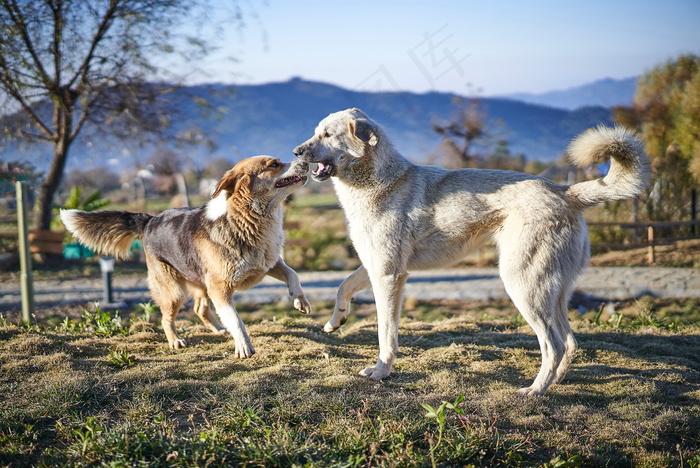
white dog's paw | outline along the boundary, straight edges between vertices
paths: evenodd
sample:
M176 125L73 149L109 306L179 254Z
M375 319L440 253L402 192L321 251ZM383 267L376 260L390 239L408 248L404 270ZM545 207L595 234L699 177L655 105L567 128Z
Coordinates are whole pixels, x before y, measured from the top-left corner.
M224 335L228 333L228 332L226 328L218 328L214 330L214 333L220 335Z
M324 331L327 333L331 333L337 330L338 330L339 326L333 326L330 321L326 323L324 327Z
M359 372L359 375L366 377L374 381L378 381L386 377L390 374L390 371L385 369L380 369L376 367L368 367Z
M543 391L539 391L535 389L532 387L524 387L517 390L516 393L525 396L532 396L541 395L545 393Z
M293 298L293 307L302 313L307 315L312 313L312 307L305 297L304 295L300 295Z
M182 339L179 338L174 340L174 341L169 343L169 347L174 350L181 349L187 347L186 341Z
M251 343L244 343L240 346L237 342L235 348L235 353L234 353L237 358L243 359L252 357L255 351Z

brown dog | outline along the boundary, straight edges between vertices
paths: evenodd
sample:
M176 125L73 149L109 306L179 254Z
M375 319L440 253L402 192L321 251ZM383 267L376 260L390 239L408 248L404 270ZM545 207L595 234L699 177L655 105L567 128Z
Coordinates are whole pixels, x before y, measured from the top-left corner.
M297 274L279 257L284 243L282 201L306 182L307 164L298 162L285 164L272 157L258 156L241 161L225 174L218 184L211 200L205 206L194 208L170 209L156 216L120 211L83 212L76 210L62 210L60 216L65 226L79 241L103 254L127 257L134 239L142 238L146 257L150 291L162 314L162 324L171 348L183 348L187 345L177 334L173 320L190 293L195 300L194 310L206 326L216 332L229 331L235 342L235 356L248 359L255 352L245 328L232 302L234 291L250 288L259 283L266 274L286 283L295 308L306 314L311 313L311 307L304 295ZM224 327L212 317L208 307L211 300Z

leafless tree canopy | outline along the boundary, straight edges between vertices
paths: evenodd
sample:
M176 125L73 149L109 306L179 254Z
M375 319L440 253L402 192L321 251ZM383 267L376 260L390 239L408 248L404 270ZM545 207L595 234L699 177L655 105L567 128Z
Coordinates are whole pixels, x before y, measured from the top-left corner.
M53 162L39 193L37 216L38 227L47 228L50 222L52 199L61 178L70 146L88 121L100 123L100 128L123 138L132 137L139 132L158 131L169 124L171 114L163 99L170 87L154 83L165 78L171 83L174 75L168 75L162 65L166 57L180 54L191 64L211 51L208 37L199 26L207 24L211 10L210 5L192 0L0 0L0 102L4 105L0 125L3 140L22 139L45 141L53 146ZM240 11L235 11L233 21L240 21Z

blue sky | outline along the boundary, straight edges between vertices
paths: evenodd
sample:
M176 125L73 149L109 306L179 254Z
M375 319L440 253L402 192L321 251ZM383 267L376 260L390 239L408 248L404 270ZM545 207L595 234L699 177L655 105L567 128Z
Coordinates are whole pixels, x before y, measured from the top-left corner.
M376 90L446 91L464 94L477 92L486 96L517 92L541 92L585 84L604 77L623 78L641 75L657 64L682 53L700 53L700 0L548 1L406 1L371 1L269 0L263 3L249 1L241 4L247 22L243 28L231 27L224 37L222 49L205 63L205 73L191 76L193 82L227 82L243 84L286 80L294 76L341 85L349 89Z

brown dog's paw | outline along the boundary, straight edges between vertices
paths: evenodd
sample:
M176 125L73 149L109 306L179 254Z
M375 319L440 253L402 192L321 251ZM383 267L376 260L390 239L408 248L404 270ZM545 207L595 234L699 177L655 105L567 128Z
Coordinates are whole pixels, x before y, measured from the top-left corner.
M244 359L252 357L255 353L255 349L253 347L250 343L245 343L243 346L236 345L234 354L237 358Z
M187 347L186 341L182 339L178 338L173 341L174 342L169 343L169 347L174 350L183 349Z
M308 315L312 313L312 307L305 297L304 295L293 298L293 307L297 310L304 314Z

